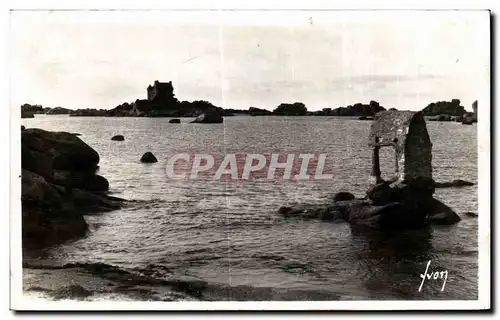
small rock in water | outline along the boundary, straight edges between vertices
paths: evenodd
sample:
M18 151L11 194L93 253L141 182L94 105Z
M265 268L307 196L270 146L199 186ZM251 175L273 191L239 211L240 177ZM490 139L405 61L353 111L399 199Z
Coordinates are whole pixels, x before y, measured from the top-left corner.
M223 119L222 115L218 112L209 112L211 113L206 113L202 114L195 119L196 120L191 121L191 123L223 123Z
M146 163L153 163L158 162L157 158L150 152L146 152L141 158L140 161Z
M464 214L470 217L478 217L478 214L473 212L465 212Z
M442 212L430 216L428 220L429 220L429 222L433 224L444 225L451 225L456 223L460 221L460 217L456 214L452 212Z
M473 123L477 123L477 118L473 117L464 117L462 121L462 124L465 125L472 125Z
M352 193L346 192L339 192L334 195L333 200L335 202L339 201L343 201L354 200L355 198L355 197Z
M124 141L124 136L122 135L116 135L112 137L111 140L116 141Z
M278 211L278 213L282 215L286 215L290 213L293 209L290 207L286 207L287 206L283 207L280 207Z
M475 185L473 184L475 183L459 179L456 179L450 182L436 182L435 185L436 189L437 188L458 187L471 186Z

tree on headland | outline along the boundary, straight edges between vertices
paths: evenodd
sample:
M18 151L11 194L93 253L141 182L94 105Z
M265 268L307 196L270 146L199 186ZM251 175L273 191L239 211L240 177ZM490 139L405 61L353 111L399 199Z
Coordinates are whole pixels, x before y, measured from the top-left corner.
M45 114L51 115L66 114L70 114L73 110L68 109L58 106L59 107L51 108L45 108L44 110Z
M305 105L303 103L299 102L292 103L294 104L284 103L280 104L277 108L273 110L273 114L279 115L294 116L302 116L307 114L307 109Z
M249 115L254 116L272 115L274 113L270 111L265 109L262 109L254 107L249 107L248 112Z
M331 115L336 116L360 116L369 117L373 116L377 113L386 109L382 106L376 101L371 100L368 104L357 103L353 105L349 105L346 107L340 107L335 109L330 112Z
M24 118L33 118L34 116L34 114L44 114L44 108L40 105L36 105L24 104L22 105L21 106L21 117Z
M461 103L459 99L453 99L450 101L440 101L431 103L425 108L422 111L425 116L437 116L441 115L458 116L462 116L468 112L465 109L460 103Z
M44 109L42 105L36 105L25 104L21 105L21 112L31 113L36 114L42 114L44 113Z

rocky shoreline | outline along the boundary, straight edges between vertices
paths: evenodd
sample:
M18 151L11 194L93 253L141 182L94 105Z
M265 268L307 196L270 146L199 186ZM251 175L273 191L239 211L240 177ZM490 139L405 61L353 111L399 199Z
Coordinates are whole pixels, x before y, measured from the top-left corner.
M26 129L21 127L21 162L22 172L21 176L22 234L22 242L23 248L43 247L61 243L68 240L84 236L87 231L87 225L83 216L91 213L104 212L119 209L127 200L107 195L109 183L105 178L97 174L99 159L98 153L74 134L66 132L53 132L32 128Z
M247 110L231 109L225 109L214 105L210 102L205 100L187 101L181 101L175 96L172 82L164 82L154 81L153 85L146 87L147 99L137 99L133 102L125 102L112 109L83 109L73 110L60 107L53 108L27 104L21 106L21 118L33 118L35 114L58 115L64 115L82 117L168 117L172 118L195 117L217 118L215 120L205 121L195 120L194 123L223 123L223 117L239 115L256 116L322 116L345 117L361 120L372 120L377 113L387 110L379 102L372 100L367 104L360 103L334 108L329 107L314 111L309 111L304 103L298 101L291 103L281 103L272 111L251 106ZM473 112L467 112L458 98L450 101L444 101L432 102L422 110L423 115L430 121L454 121L469 124L477 122L477 100L472 105ZM394 107L388 110L396 110Z

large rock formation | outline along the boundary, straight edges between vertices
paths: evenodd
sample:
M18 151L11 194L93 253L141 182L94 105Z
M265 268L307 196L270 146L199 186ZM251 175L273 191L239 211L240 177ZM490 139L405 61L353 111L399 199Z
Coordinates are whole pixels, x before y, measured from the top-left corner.
M352 194L344 192L336 194L332 202L324 205L302 205L295 207L282 207L278 212L287 217L293 216L305 219L318 218L322 220L334 220L338 219L347 221L351 224L383 229L402 229L420 227L429 223L440 224L452 224L460 221L460 217L450 208L433 197L436 185L432 177L431 144L423 116L421 112L402 111L385 111L377 114L372 124L369 139L369 145L373 148L372 165L372 176L374 183L363 199L354 199ZM393 147L395 151L396 176L389 180L384 180L381 175L379 161L379 151L380 147Z
M460 122L465 125L472 125L473 123L477 123L477 112L478 102L474 101L472 105L473 112L467 112L464 107L460 105L460 100L454 99L450 102L442 101L430 104L425 108L422 111L427 118L428 121L451 121Z
M57 188L56 185L50 183L43 177L27 170L22 169L22 194L21 198L22 204L22 231L23 247L41 247L62 242L71 239L83 236L87 230L87 225L81 213L72 209L69 192L64 188Z
M472 125L473 123L477 123L477 114L478 102L476 101L472 104L473 111L471 114L470 112L463 115L462 124L468 125Z
M109 189L109 182L103 177L95 174L98 167L99 157L97 152L73 134L65 132L54 132L29 128L21 131L22 201L22 230L24 247L45 246L55 244L84 235L87 227L82 214L90 212L99 212L117 209L121 206L123 199L108 196L103 193Z
M34 128L30 128L21 132L21 139L23 168L38 173L40 169L44 168L42 164L46 164L50 169L65 170L89 173L94 173L97 167L99 160L99 154L75 135L67 132L52 132ZM50 178L45 175L44 178Z
M211 113L206 113L202 114L195 119L196 120L191 121L191 123L223 123L223 118L219 112L209 112Z
M21 117L24 118L34 118L34 114L42 114L44 113L44 109L41 105L37 105L23 104L21 107Z

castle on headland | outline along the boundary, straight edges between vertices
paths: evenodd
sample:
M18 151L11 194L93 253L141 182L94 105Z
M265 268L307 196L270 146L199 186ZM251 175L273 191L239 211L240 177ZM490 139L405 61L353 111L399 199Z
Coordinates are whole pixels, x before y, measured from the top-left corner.
M207 101L199 100L191 102L187 101L180 101L175 97L173 85L171 81L167 82L161 82L156 79L152 85L148 85L146 91L147 95L147 99L138 99L131 103L124 103L109 111L109 116L135 116L158 117L196 117L203 113L219 111L217 112L223 112L222 108L217 107Z
M332 108L326 108L316 111L309 111L303 102L283 103L273 110L251 107L247 110L231 109L225 109L215 106L208 101L203 100L189 101L180 101L175 96L172 81L162 82L156 80L146 87L146 99L137 99L131 103L126 102L110 110L99 110L97 115L114 116L166 117L197 117L202 114L211 113L218 113L224 116L242 115L261 116L277 115L282 116L323 116L356 117L360 120L373 120L375 115L387 110L376 101L372 100L367 103L358 103L344 107ZM477 100L473 105L474 112L467 112L458 99L454 99L450 101L440 101L432 103L422 110L422 114L430 121L455 121L470 124L477 122ZM76 115L96 115L95 111L87 112L76 110ZM388 110L397 110L393 108Z
M150 111L153 107L160 108L167 108L180 102L175 98L173 85L171 81L167 82L160 82L156 79L153 84L147 87L147 99L137 99L134 104L141 110L136 110L140 112Z

